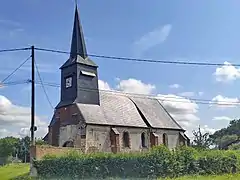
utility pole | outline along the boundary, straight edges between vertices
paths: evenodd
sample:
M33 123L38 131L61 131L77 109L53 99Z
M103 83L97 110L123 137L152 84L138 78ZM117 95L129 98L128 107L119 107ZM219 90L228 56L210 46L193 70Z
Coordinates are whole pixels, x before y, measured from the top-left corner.
M32 86L31 95L31 130L30 128L31 134L31 145L34 146L35 144L34 132L35 130L35 61L34 48L35 50L34 46L31 46L31 50L32 64L32 70L31 68L32 73L31 86Z
M34 50L35 50L34 46L31 46L31 50L32 64L31 68L32 74L31 85L32 85L31 102L31 129L30 127L31 134L31 138L30 155L30 176L32 177L36 177L37 173L36 174L36 170L33 166L33 161L35 158L35 152L33 152L35 144L35 140L34 133L37 129L35 125L35 59ZM26 151L25 153L25 162L26 160Z

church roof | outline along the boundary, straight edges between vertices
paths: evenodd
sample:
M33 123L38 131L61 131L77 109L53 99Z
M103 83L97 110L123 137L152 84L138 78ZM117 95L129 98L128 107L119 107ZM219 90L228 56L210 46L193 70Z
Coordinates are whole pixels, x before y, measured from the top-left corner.
M91 124L112 125L124 126L139 127L147 127L147 126L142 119L136 108L134 104L129 98L125 96L121 96L114 93L110 93L100 92L100 106L98 105L80 104L79 102L77 105L79 110L83 116L86 122L87 123Z
M166 110L160 102L156 98L142 97L136 97L130 96L130 98L135 104L149 123L151 127L160 128L183 129L181 127L172 117Z
M83 31L80 21L78 10L77 6L76 5L75 12L74 24L73 28L71 46L70 56L69 59L60 67L63 68L73 64L78 63L84 64L92 66L98 66L88 57L85 43Z
M148 127L147 124L149 124L152 128L175 129L184 131L180 125L176 122L166 110L157 99L139 96L139 97L116 92L108 92L100 91L100 106L98 105L83 104L77 103L78 109L84 118L87 124L91 124L123 126L136 127Z

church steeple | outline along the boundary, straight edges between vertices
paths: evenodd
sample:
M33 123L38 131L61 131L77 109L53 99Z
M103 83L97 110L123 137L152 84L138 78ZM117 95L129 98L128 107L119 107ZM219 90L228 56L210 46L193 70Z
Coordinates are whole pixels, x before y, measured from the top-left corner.
M69 59L62 65L60 69L64 68L71 65L75 63L79 63L83 64L97 67L97 65L90 59L89 58L87 52L84 38L83 31L80 21L78 9L77 5L76 5L75 9L74 26L73 24L72 39L71 44L70 55Z
M76 103L89 104L99 105L100 103L98 87L98 74L97 70L98 66L89 58L87 52L84 39L83 32L81 25L77 6L76 5L75 13L73 29L72 36L71 49L69 59L62 65L61 70L61 99L59 103L56 108L58 108Z
M72 37L70 57L72 58L76 58L78 54L79 55L84 59L88 58L87 57L87 52L84 37L82 27L80 22L78 10L77 6L76 4L75 11L74 25L73 28Z

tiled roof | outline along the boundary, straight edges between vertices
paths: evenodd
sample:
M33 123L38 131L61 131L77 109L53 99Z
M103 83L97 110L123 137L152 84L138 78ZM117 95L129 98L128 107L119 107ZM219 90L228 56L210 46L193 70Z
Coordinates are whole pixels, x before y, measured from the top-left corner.
M114 93L108 93L100 92L100 106L96 105L79 104L79 102L77 105L84 118L87 124L88 123L94 124L115 125L121 126L138 127L147 127L147 126L142 119L136 108L134 104L128 97L119 95Z
M131 100L132 100L142 113L150 125L154 128L165 128L178 129L182 129L180 126L170 115L160 103L157 99L152 98L136 97L129 96Z
M108 92L100 92L100 106L96 105L82 104L77 104L79 110L85 119L86 123L96 124L113 125L135 127L148 127L144 121L147 120L151 127L155 128L174 129L183 130L181 126L174 120L157 99L150 98L144 97L136 97L120 93ZM139 111L142 113L143 117L140 115Z

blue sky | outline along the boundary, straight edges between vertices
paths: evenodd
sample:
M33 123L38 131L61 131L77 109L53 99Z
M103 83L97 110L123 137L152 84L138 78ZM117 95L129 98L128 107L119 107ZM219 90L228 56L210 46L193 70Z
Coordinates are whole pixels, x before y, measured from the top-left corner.
M79 11L89 54L145 58L160 60L166 60L201 61L213 63L238 63L240 58L239 48L240 44L240 25L239 21L240 13L239 8L240 2L236 0L220 1L214 0L210 1L206 0L197 1L183 0L173 1L175 0L164 1L160 0L142 1L133 0L129 2L125 0L119 1L95 1L79 0ZM99 66L99 75L101 80L107 83L112 89L117 87L121 90L135 88L127 83L142 82L141 87L147 84L154 86L148 93L160 94L191 95L191 98L212 99L216 96L216 101L220 99L224 101L238 101L240 70L235 66L219 67L196 67L155 63L126 62L97 58L92 58ZM74 15L74 1L61 1L24 0L20 1L10 0L2 0L0 7L0 49L26 47L32 45L39 47L69 51ZM228 123L228 118L235 118L239 117L238 107L212 107L208 105L201 105L195 106L194 101L190 106L186 104L166 104L166 106L184 109L190 108L191 116L184 111L186 116L190 121L196 117L201 119L193 125L200 124L210 131L223 127ZM39 65L43 80L49 82L60 83L60 72L59 67L68 59L67 55L36 52L36 60ZM0 88L0 94L16 105L26 107L30 106L30 88L25 85ZM13 53L0 53L0 59L4 62L0 66L0 79L2 79L27 57L30 51ZM48 123L53 112L44 95L40 86L36 88L37 97L37 114L44 122ZM59 89L46 87L51 101L55 106L59 101ZM30 73L27 65L12 78L13 80L30 78ZM179 84L179 88L170 88L174 84ZM2 132L11 131L2 126ZM220 68L215 75L216 68ZM134 82L128 80L134 78Z

